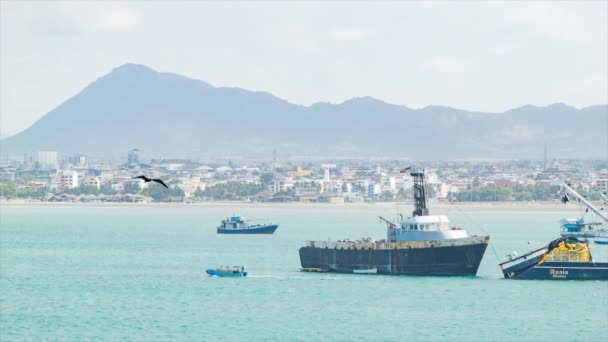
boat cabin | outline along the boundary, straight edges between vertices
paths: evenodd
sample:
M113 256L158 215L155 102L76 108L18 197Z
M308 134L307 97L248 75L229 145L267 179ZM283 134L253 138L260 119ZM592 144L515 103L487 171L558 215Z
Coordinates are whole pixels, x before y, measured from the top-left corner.
M465 230L454 227L450 228L447 216L443 215L428 215L424 216L413 216L402 221L400 225L388 226L387 233L388 240L392 242L424 240L438 240L464 238L468 236Z
M584 218L564 218L560 220L560 226L561 230L560 235L563 237L602 237L602 223L598 222L593 222L585 223Z
M240 265L238 266L220 266L217 270L217 271L227 273L237 273L244 272L244 266L240 266Z
M224 228L236 228L234 229L242 228L246 228L249 226L246 222L246 218L242 216L232 216L228 218L227 217L224 221L223 219L221 227Z
M585 224L584 223L584 219L580 218L564 218L560 220L561 231L564 232L570 232L572 233L577 232L581 232L584 228Z

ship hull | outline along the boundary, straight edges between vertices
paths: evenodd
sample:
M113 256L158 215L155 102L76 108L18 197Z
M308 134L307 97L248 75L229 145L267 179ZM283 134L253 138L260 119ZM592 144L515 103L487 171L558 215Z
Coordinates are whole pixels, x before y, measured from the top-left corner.
M377 268L377 274L406 275L468 276L475 276L487 246L487 243L477 243L475 244L439 247L376 249L361 250L355 249L335 249L312 247L302 247L299 251L301 264L304 269L319 269L330 272L347 273L355 273L360 267Z
M534 265L530 267L524 267L517 269L512 269L508 272L503 271L505 278L536 280L608 280L608 263L582 262L545 262L545 263Z
M551 242L546 246L514 259L499 264L506 279L551 280L608 280L608 262L595 262L591 261L591 254L580 256L580 251L570 250L566 250L567 254L561 251L555 257L552 252L562 243L567 239L561 238ZM549 256L560 260L554 260L542 261L548 259ZM573 251L573 255L569 254Z
M251 228L225 228L217 227L217 234L273 234L278 227L278 225L266 225L268 226L263 226Z
M207 269L206 272L209 276L228 277L246 277L248 272L244 271L239 272L225 271L211 269Z

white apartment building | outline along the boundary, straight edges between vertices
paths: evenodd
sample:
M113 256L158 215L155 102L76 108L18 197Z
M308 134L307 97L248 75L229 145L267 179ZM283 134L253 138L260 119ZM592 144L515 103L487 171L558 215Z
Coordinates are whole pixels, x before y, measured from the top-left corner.
M596 179L595 184L596 189L603 192L608 192L608 178L598 178L600 179Z
M61 187L65 189L70 189L75 188L79 186L79 176L77 172L73 171L64 171L60 173L61 181Z
M178 178L179 182L179 188L183 190L184 192L185 197L191 197L193 196L195 191L200 188L201 183L199 177L191 177L183 176L185 177L180 177Z

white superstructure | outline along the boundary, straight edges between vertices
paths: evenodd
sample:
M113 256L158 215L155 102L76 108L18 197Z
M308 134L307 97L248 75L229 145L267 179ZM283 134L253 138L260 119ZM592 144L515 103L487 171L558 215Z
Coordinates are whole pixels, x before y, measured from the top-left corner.
M407 241L430 240L458 239L468 237L468 233L460 228L450 227L448 218L444 215L429 215L425 216L415 216L403 220L400 225L390 226L387 229L387 236L389 241L394 242Z

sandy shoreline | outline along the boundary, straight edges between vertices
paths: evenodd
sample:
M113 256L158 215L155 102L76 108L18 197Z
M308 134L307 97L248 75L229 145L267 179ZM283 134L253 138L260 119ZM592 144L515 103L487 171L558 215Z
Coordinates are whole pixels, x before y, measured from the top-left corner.
M0 201L0 207L122 207L158 207L175 208L198 207L221 207L244 208L332 208L352 209L354 210L361 209L378 209L399 207L406 210L412 207L413 203L401 202L381 202L373 203L369 202L357 203L342 203L338 204L322 203L302 203L292 202L280 203L258 202L223 201L214 201L194 203L177 203L173 202L161 203L139 203L117 202L92 202L88 203L74 202L44 202L19 200ZM493 211L507 210L526 211L534 210L569 211L578 209L578 205L574 204L569 204L565 205L555 201L537 201L533 202L460 202L456 203L442 202L433 202L429 203L431 209L439 211L456 207L464 209L486 210ZM593 203L600 207L603 203Z

